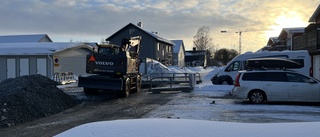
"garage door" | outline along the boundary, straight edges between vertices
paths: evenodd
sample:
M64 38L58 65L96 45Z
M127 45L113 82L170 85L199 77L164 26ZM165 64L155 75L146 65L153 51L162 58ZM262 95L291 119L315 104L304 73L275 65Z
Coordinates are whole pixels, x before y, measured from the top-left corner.
M15 64L16 60L13 58L9 59L11 58L7 59L7 78L15 78L16 76L16 62Z
M319 80L320 78L320 55L315 55L317 56L313 56L313 77Z
M27 58L23 58L21 59L20 60L20 76L27 75L29 75L29 59Z
M44 76L47 76L47 66L46 68L47 64L46 58L37 58L37 74L40 74Z

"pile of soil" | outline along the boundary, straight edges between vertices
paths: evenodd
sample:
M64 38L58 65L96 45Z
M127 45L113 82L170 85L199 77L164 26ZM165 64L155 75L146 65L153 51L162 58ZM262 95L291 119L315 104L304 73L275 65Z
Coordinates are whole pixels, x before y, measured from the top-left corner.
M29 75L15 78L11 78L0 82L0 128L8 127L37 119L61 112L76 105L77 101L66 94L61 90L57 86L56 82L44 76L40 75Z

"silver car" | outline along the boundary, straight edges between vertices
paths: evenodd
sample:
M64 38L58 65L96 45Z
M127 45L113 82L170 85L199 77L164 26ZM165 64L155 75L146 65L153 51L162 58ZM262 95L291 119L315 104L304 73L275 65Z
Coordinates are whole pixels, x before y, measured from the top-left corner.
M283 101L306 102L320 102L320 85L319 81L311 77L303 75L293 71L279 70L253 70L251 71L239 71L234 83L234 87L231 94L239 99L246 99L253 103L257 104L269 101Z

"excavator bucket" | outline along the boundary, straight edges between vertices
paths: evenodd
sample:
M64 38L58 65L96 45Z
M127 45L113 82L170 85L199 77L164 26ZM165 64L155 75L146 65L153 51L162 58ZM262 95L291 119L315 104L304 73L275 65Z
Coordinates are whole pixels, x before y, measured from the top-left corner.
M85 77L79 76L78 81L78 87L92 88L95 89L112 90L123 90L123 80L122 78L118 78L104 77L96 75L97 76L91 76Z

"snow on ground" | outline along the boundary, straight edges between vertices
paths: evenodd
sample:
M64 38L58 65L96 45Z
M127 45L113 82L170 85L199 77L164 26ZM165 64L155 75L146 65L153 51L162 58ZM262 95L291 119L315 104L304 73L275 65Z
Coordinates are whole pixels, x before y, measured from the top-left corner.
M131 137L135 136L146 137L164 137L162 136L178 137L182 136L187 137L201 136L202 137L216 136L223 137L241 137L254 136L259 137L282 136L299 137L303 136L318 137L320 133L318 129L320 122L308 122L286 123L249 123L227 122L220 122L222 117L216 117L212 116L216 110L225 110L227 115L232 115L231 113L227 113L228 109L237 110L247 109L248 111L247 115L257 115L249 112L252 110L259 110L265 113L272 113L273 110L281 110L285 108L292 112L311 111L319 112L319 110L311 106L287 106L283 107L276 105L272 106L264 105L231 105L221 104L216 97L226 96L231 90L233 86L225 85L213 85L210 80L211 77L218 72L222 68L214 67L204 69L200 67L194 68L189 68L169 67L170 72L183 73L187 72L192 73L200 73L203 83L197 85L192 93L179 93L174 100L170 101L167 105L160 107L149 114L149 115L142 119L104 121L100 122L90 123L76 127L57 135L57 137L78 136L95 136L124 137ZM275 114L274 117L282 117L299 119L297 116L288 114L286 115L279 115ZM300 117L301 120L308 121L318 121L317 117L313 118ZM201 112L208 111L208 108L213 114L203 113ZM181 100L178 98L184 98L189 95L191 98ZM197 96L206 96L210 98L197 98ZM224 99L224 101L234 101L231 99ZM213 100L216 100L214 104L210 104ZM191 96L188 94L194 94Z
M223 137L245 137L249 136L258 137L269 137L273 136L292 137L301 137L305 136L312 137L318 137L320 133L318 129L320 122L312 122L290 123L265 124L251 123L241 123L221 122L213 121L197 120L175 119L135 119L131 120L118 120L101 122L97 122L85 124L74 128L60 134L56 135L56 137L72 137L70 136L85 137L91 136L100 137L106 137L104 136L113 137L210 137L214 136Z

